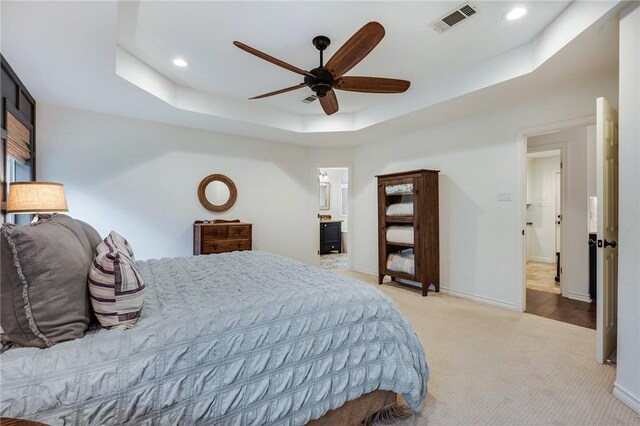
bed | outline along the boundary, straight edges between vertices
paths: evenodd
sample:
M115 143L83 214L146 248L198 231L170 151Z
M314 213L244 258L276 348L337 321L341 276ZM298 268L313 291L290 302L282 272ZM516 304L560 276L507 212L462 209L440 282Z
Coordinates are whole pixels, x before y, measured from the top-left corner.
M47 349L13 348L0 355L0 416L37 420L49 424L208 424L241 425L264 424L302 425L319 418L319 425L330 414L343 413L349 402L377 396L388 405L395 394L400 394L410 410L419 412L426 397L428 372L423 349L413 330L391 301L374 286L271 254L245 251L204 256L153 260L137 262L147 287L145 305L136 326L127 330L93 328L83 338L61 343Z

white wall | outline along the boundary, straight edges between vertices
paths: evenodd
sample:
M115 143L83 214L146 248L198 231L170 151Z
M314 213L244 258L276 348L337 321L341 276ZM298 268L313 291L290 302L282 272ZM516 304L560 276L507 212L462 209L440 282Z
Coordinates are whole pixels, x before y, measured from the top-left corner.
M89 112L38 103L38 155L47 161L37 162L39 179L64 183L71 215L93 224L103 236L114 229L130 240L139 259L192 255L192 224L195 219L236 218L253 223L254 249L280 254L311 263L316 249L313 240L316 222L316 189L310 181L309 148L300 147ZM230 211L220 214L209 212L200 205L196 192L199 182L210 173L223 173L235 181L238 191L238 201Z
M527 239L528 253L528 260L551 263L555 263L556 253L556 173L560 173L560 156L531 159L530 165L531 193L530 197L531 205L527 207L527 222L533 222Z
M521 189L517 183L524 166L518 163L517 135L519 130L595 114L595 98L606 95L615 104L617 97L617 80L570 84L562 92L544 93L519 105L484 113L452 122L440 124L378 142L354 147L352 181L355 209L351 217L353 268L377 274L377 245L376 174L423 168L440 169L440 241L441 285L443 289L456 294L514 309L521 309L522 281L519 255L522 245L521 201L524 203L524 185ZM498 202L496 194L499 190L513 192L513 202Z
M547 146L554 146L559 143L566 143L565 161L564 168L566 181L564 199L565 207L562 224L563 241L565 245L561 261L562 268L561 285L563 296L584 301L590 301L589 286L588 242L589 218L589 176L595 174L595 170L589 170L588 154L590 142L589 138L595 134L589 130L590 126L582 126L528 138L527 143L529 148L539 148ZM593 104L595 106L595 98Z
M640 63L640 7L638 2L633 2L622 11L620 22L620 79L619 134L619 249L618 292L618 330L617 373L614 394L640 414L640 237Z

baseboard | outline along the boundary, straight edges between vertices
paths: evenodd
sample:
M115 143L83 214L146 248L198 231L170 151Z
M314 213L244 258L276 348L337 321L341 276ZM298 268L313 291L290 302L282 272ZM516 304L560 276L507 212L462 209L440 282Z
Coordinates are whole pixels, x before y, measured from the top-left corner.
M374 276L375 277L377 277L378 273L377 271L373 271L365 269L354 267L352 267L351 270L353 271L362 273Z
M476 295L462 291L456 290L441 286L440 288L442 292L463 298L503 308L520 312L520 309L513 303L503 301L496 299Z
M541 257L531 256L527 259L530 261L538 262L542 263L546 263L555 264L556 262L555 258Z
M636 412L640 414L640 399L629 392L614 382L613 395L626 405L628 406Z
M590 303L591 301L590 295L587 295L579 293L568 292L567 295L568 298L584 302Z
M514 303L506 302L495 299L475 295L465 292L457 290L453 290L449 288L441 286L440 289L443 293L450 294L454 296L463 298L486 304L520 312L520 310ZM352 268L352 270L358 272L370 275L377 277L379 273L370 270L359 268Z

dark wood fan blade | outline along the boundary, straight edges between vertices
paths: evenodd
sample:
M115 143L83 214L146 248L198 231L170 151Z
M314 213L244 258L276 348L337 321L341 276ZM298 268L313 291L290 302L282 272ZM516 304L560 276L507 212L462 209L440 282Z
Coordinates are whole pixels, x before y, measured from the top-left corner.
M326 115L331 115L339 110L337 99L334 90L330 90L324 97L320 97L319 100Z
M401 93L406 91L410 86L410 82L405 80L387 78L367 77L346 76L338 79L334 87L336 89L355 92L374 93Z
M299 74L315 78L315 76L307 71L301 69L287 63L269 55L251 47L244 44L238 41L233 41L234 45L241 49L262 59L272 63L283 68Z
M324 67L337 79L351 69L370 53L384 37L385 33L384 27L379 22L369 22L354 34L330 59Z
M305 82L300 84L286 88L275 91L260 95L249 98L249 100L258 99L259 99L272 96L291 91L299 89L306 86Z

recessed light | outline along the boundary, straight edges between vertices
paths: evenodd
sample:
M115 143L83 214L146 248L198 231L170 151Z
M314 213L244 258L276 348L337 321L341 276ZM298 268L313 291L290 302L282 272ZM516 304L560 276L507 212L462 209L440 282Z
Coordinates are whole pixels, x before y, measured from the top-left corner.
M186 67L190 64L187 61L181 58L176 58L172 61L175 66L182 67Z
M508 20L515 20L519 19L524 16L527 12L527 9L519 7L511 9L506 15L505 18Z

